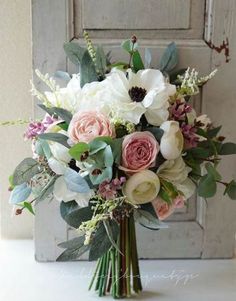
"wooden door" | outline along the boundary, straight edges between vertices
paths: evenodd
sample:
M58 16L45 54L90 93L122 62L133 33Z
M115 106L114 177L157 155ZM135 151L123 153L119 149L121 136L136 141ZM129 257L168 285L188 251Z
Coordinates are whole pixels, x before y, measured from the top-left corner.
M82 33L85 28L95 43L103 43L107 49L112 49L112 57L121 60L127 55L122 52L119 46L122 40L128 38L135 33L139 39L139 43L142 49L149 48L152 54L152 67L157 67L159 59L165 48L171 41L175 41L179 50L179 67L195 67L203 75L207 74L216 67L221 67L219 73L194 101L195 107L198 112L204 111L211 116L214 122L223 124L227 129L226 133L231 139L236 140L236 135L233 129L234 115L236 111L234 100L235 94L229 89L234 89L233 73L236 66L235 59L231 53L229 58L229 46L236 51L236 40L231 40L236 33L235 25L236 7L236 1L230 0L134 0L32 0L33 32L33 48L34 68L38 68L41 72L53 74L56 70L74 71L73 67L66 58L62 46L64 42L74 38L83 43ZM150 231L137 225L138 244L140 258L229 258L233 256L236 223L234 217L236 213L236 205L221 195L222 191L217 196L207 201L195 196L190 201L187 209L175 213L168 221L169 228L158 231ZM59 205L56 201L49 203L45 201L36 207L35 234L36 259L40 261L54 261L60 252L57 246L58 243L74 236L74 230L68 228L60 217ZM236 170L236 160L229 159L223 169L223 174L230 179L232 167ZM35 116L40 115L39 111L35 106ZM227 86L225 79L227 75Z

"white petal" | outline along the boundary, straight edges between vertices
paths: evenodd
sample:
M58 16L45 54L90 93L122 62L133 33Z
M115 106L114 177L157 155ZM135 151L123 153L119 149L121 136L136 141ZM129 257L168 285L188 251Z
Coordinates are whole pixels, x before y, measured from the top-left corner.
M73 191L68 190L66 183L63 176L61 176L56 180L54 184L54 188L53 192L54 196L57 200L61 202L62 201L67 202L75 199L77 194L76 192L71 192Z
M62 175L64 174L67 167L67 164L61 162L56 159L57 158L52 157L48 159L48 164L52 171L54 172L58 175Z

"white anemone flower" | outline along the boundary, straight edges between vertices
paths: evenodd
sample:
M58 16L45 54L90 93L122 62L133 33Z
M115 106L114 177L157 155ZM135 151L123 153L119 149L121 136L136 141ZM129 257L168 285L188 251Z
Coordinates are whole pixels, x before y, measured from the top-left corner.
M111 95L111 101L113 105L113 111L115 116L129 122L135 123L135 124L139 123L141 117L144 113L149 124L159 126L168 119L169 114L168 110L169 104L169 97L176 93L176 87L168 83L162 73L158 70L153 69L139 70L136 74L130 69L125 73L117 69L113 69L106 79L110 87Z
M69 190L66 184L66 182L63 176L60 176L55 182L53 192L54 197L60 202L62 201L67 202L71 201L73 200L77 202L79 206L83 207L88 206L88 203L90 199L93 195L94 194L93 190L88 191L90 192L84 193L80 193Z

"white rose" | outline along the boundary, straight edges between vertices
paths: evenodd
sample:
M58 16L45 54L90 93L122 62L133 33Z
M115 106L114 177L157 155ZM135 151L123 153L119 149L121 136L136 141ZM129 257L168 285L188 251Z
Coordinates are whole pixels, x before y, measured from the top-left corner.
M165 121L160 127L164 132L164 133L161 139L160 146L160 150L163 157L168 160L175 159L180 156L181 153L183 149L184 141L183 136L179 127L179 123L175 121Z
M158 176L153 172L149 170L143 170L133 175L129 178L125 184L123 191L124 195L127 196L128 199L131 203L136 204L142 204L150 202L154 199L155 199L159 192L160 188L160 182Z

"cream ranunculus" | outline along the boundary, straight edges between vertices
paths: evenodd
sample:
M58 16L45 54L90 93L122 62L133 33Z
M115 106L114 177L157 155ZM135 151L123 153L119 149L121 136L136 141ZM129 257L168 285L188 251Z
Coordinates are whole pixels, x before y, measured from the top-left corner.
M143 170L131 176L127 181L124 186L123 192L130 202L134 204L142 204L150 202L154 199L155 199L159 192L160 188L160 182L158 176L153 172L149 170Z
M165 121L160 127L164 132L160 142L160 150L163 157L168 160L175 159L179 157L183 149L184 141L184 140L183 136L179 127L179 123L175 121Z
M169 104L169 97L176 92L176 87L168 83L162 73L158 70L151 69L141 70L136 73L129 69L127 74L117 69L113 69L106 79L109 85L111 101L113 105L113 112L116 117L135 124L139 123L141 117L144 113L147 119L150 124L158 126L168 119L169 114L168 110Z

